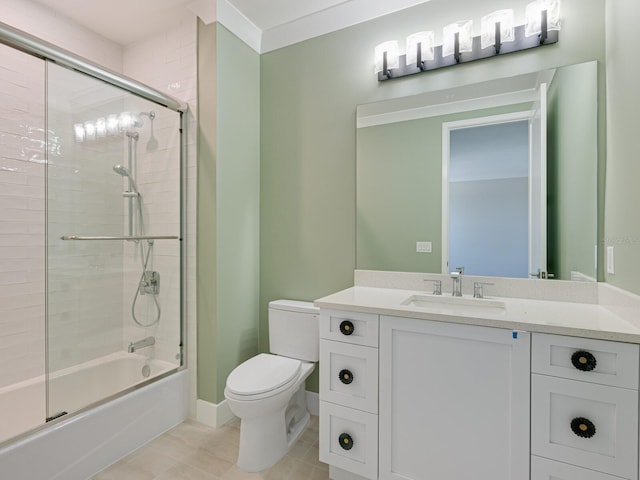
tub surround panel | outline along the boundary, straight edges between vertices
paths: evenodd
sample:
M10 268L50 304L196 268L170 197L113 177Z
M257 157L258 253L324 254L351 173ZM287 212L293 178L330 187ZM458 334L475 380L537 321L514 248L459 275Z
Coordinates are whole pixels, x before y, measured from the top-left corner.
M187 387L187 371L182 371L130 394L57 424L55 428L42 430L18 441L0 450L0 461L3 477L19 480L80 480L88 478L184 420L188 412Z
M463 275L462 279L463 295L473 295L474 282L485 282L493 284L484 286L484 292L487 297L502 297L590 304L598 304L598 298L599 284L595 282L579 282L555 280L542 280ZM424 292L433 292L433 283L429 280L440 280L442 284L443 294L452 294L452 280L449 275L439 274L361 270L354 270L354 285L356 286L411 290L418 290Z

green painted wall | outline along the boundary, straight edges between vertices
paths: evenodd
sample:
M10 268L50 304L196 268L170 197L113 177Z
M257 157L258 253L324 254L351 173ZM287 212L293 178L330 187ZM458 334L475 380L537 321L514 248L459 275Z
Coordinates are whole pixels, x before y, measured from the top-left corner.
M640 3L636 0L612 0L607 2L607 127L608 135L605 218L605 244L615 246L615 275L606 274L607 282L640 295L640 277L638 273L640 265L640 223L637 210L640 205L640 150L638 140L638 112L640 112L640 90L637 85L640 74L640 65L637 48L637 21L640 16Z
M198 397L214 403L222 401L227 376L235 366L258 353L260 150L260 64L259 55L219 24L205 25L200 22L198 30L199 54L199 118L198 194Z
M559 44L391 81L379 83L373 72L373 47L383 41L394 38L401 39L419 30L441 31L442 26L462 18L480 18L488 12L510 6L520 12L524 11L527 0L487 0L450 3L446 0L434 0L399 12L271 52L261 55L261 77L260 266L260 350L268 350L267 304L271 300L282 297L304 300L312 300L352 285L353 271L356 263L355 236L356 133L355 122L356 105L379 100L415 94L563 65L599 60L599 85L605 86L604 65L604 0L564 0L562 4L564 21ZM599 126L605 126L603 88L599 97ZM600 159L603 166L605 141L603 128L599 133ZM317 391L317 374L308 383L307 388Z
M556 278L571 279L571 271L579 272L592 278L597 278L595 262L595 248L597 244L597 193L594 187L597 183L597 67L593 62L557 69L548 96L548 216L548 271L554 273Z
M441 273L442 247L442 123L515 112L531 109L530 103L487 109L362 128L357 130L357 183L356 265L357 269ZM429 254L416 253L416 240L432 241L433 252Z

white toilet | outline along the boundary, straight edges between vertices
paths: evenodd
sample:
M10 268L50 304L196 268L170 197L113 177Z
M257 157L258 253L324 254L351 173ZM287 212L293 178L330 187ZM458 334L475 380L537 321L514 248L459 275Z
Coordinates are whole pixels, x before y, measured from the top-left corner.
M230 409L241 421L241 426L238 467L249 472L256 472L269 468L282 458L304 430L310 418L306 403L305 380L312 373L319 358L319 311L312 303L288 300L278 300L269 303L269 330L270 350L275 354L259 354L236 367L228 376L224 393Z

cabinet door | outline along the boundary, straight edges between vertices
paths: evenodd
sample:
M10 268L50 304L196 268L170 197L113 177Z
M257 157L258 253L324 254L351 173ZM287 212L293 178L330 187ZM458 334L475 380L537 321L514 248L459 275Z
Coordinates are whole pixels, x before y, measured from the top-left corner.
M380 479L405 480L409 479L466 480L488 479L497 480L529 480L530 333L500 329L393 317L381 317L380 325L379 378Z
M531 449L533 454L633 480L638 479L638 391L533 374L531 379L532 397L532 442Z

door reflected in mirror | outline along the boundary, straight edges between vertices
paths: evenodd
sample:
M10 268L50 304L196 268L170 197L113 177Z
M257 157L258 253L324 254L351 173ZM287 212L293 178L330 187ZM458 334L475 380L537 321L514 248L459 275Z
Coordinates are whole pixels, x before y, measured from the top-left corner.
M509 277L547 276L568 280L595 281L597 232L597 68L596 61L449 90L358 106L357 159L357 269L445 273L463 265L467 274ZM417 252L417 242L432 242L431 253ZM519 147L512 141L521 138Z

